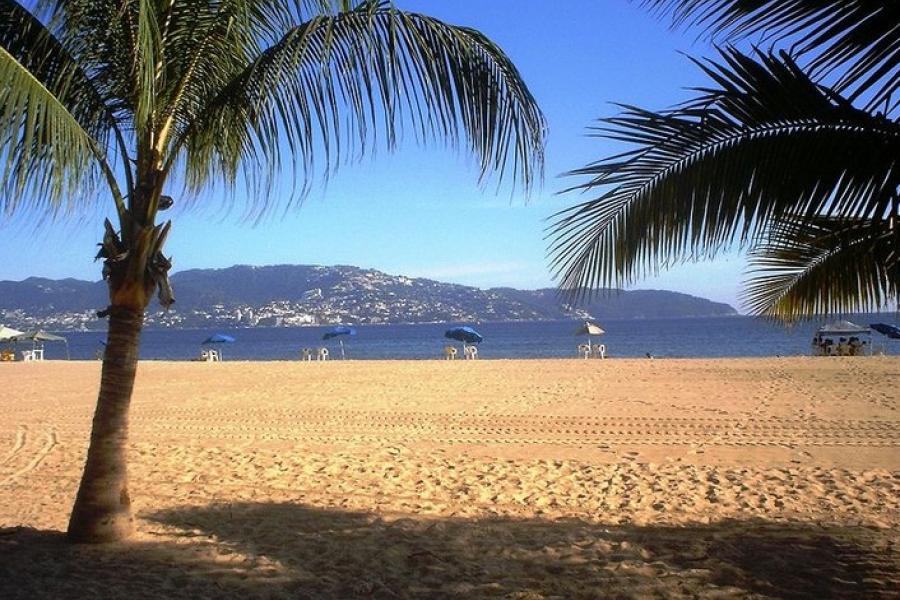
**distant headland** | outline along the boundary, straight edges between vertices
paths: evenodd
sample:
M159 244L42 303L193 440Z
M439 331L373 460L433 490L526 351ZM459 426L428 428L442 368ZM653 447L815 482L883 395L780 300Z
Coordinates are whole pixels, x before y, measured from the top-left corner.
M681 318L738 315L732 306L681 293L662 290L607 290L594 294L591 300L573 306L565 302L555 289L522 290L511 288L484 289L386 273L352 266L283 265L267 266L237 266L221 269L195 269L178 272L171 277L177 300L171 311L149 310L147 317L147 327L207 327L299 326L335 323L376 324L477 321L536 321L572 318L579 319ZM34 277L19 281L0 281L0 323L15 327L41 327L54 330L103 329L106 323L96 318L95 311L107 306L106 283L70 279L54 280Z

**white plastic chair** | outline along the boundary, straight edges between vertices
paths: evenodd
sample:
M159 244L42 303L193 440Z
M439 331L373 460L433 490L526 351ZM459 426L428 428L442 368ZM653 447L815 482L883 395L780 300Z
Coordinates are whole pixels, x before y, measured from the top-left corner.
M30 362L35 360L34 351L30 350L24 350L26 351L22 351L22 358L23 362Z
M586 359L590 357L591 352L591 348L589 344L584 343L577 346L577 351L578 355Z
M468 359L473 360L477 359L478 351L477 347L473 345L465 345L464 350L465 358Z
M592 351L594 357L596 358L605 359L606 351L605 344L598 344L593 346Z
M447 345L449 346L445 346L444 350L445 360L455 360L458 353L457 349L453 346Z
M218 350L211 350L213 349L209 350L208 360L211 362L217 362L221 361L221 355Z
M309 348L303 348L301 351L301 360L306 361L312 361L313 355L313 350Z
M323 361L327 360L329 355L329 351L327 348L323 347L318 349L317 356L317 360L322 361Z

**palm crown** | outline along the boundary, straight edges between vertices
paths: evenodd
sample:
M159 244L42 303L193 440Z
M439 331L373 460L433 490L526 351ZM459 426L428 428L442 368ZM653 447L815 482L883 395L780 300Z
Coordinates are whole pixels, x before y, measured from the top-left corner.
M271 205L279 173L295 176L285 203L301 198L313 172L326 173L343 159L365 150L379 139L391 147L407 122L418 140L462 140L479 158L481 174L510 173L527 188L541 173L544 126L542 117L511 61L479 31L448 25L422 15L403 13L382 2L353 3L323 0L42 0L31 11L13 0L1 0L0 7L0 155L6 159L0 206L7 214L34 205L58 211L77 208L79 202L95 200L97 184L106 184L115 202L124 238L130 238L132 228L153 224L165 185L174 174L189 198L220 192L241 183L248 187L246 210L258 214Z
M798 56L776 51L746 54L732 48L721 49L719 61L696 61L715 85L698 91L694 100L662 113L625 105L621 115L602 121L595 134L631 144L633 149L571 172L590 179L572 189L589 190L612 186L597 197L560 212L551 228L551 251L563 288L577 294L598 286L631 281L674 262L709 257L737 243L750 249L752 276L744 295L752 311L791 319L814 313L876 308L898 298L900 279L900 227L894 226L900 182L900 128L891 99L900 69L900 45L887 32L900 26L900 9L883 2L834 1L821 3L757 0L685 1L647 1L661 12L674 12L676 21L701 22L711 33L733 37L764 31L775 40L791 35Z

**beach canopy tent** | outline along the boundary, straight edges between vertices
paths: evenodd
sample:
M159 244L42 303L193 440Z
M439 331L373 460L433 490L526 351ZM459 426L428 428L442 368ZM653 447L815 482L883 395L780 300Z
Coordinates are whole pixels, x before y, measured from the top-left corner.
M849 321L844 320L825 324L816 331L816 335L813 339L814 352L820 355L833 355L836 351L838 355L848 354L852 356L865 353L866 346L871 340L859 342L859 336L871 336L872 330L867 327L858 325ZM850 338L849 349L845 344L846 338Z
M470 326L461 326L448 329L445 333L445 337L451 339L467 343L477 344L483 341L483 336Z
M843 320L826 324L819 328L816 333L819 337L826 336L841 336L845 337L850 336L867 335L871 335L871 330L867 327L857 325L849 321Z
M11 337L6 340L14 343L31 341L33 349L40 345L42 346L44 342L64 342L66 351L66 359L70 358L69 350L67 340L65 337L50 334L42 330L37 330L28 332L20 333Z
M12 338L23 334L23 332L4 326L0 326L0 342L4 342L8 341Z
M900 339L900 329L897 325L893 325L882 323L876 323L870 324L870 328L892 339Z
M349 336L353 336L357 335L356 329L348 326L337 326L334 327L323 335L322 340L328 340L337 337L348 335ZM343 340L339 340L341 351L341 358L345 360L345 352L343 342Z

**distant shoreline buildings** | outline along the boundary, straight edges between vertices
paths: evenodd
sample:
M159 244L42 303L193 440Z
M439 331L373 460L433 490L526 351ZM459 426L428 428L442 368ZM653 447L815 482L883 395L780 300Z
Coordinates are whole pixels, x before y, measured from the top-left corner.
M282 265L269 267L236 266L227 269L186 271L173 275L176 302L170 311L149 309L145 322L148 328L189 328L298 327L335 324L384 324L487 321L543 321L563 319L666 318L738 315L732 306L680 293L657 290L611 291L578 308L566 305L555 289L521 290L510 288L482 289L424 279L390 275L379 271L348 266L323 267ZM42 328L55 331L102 330L106 325L95 313L107 304L105 283L31 278L20 282L0 281L0 323L19 328Z

